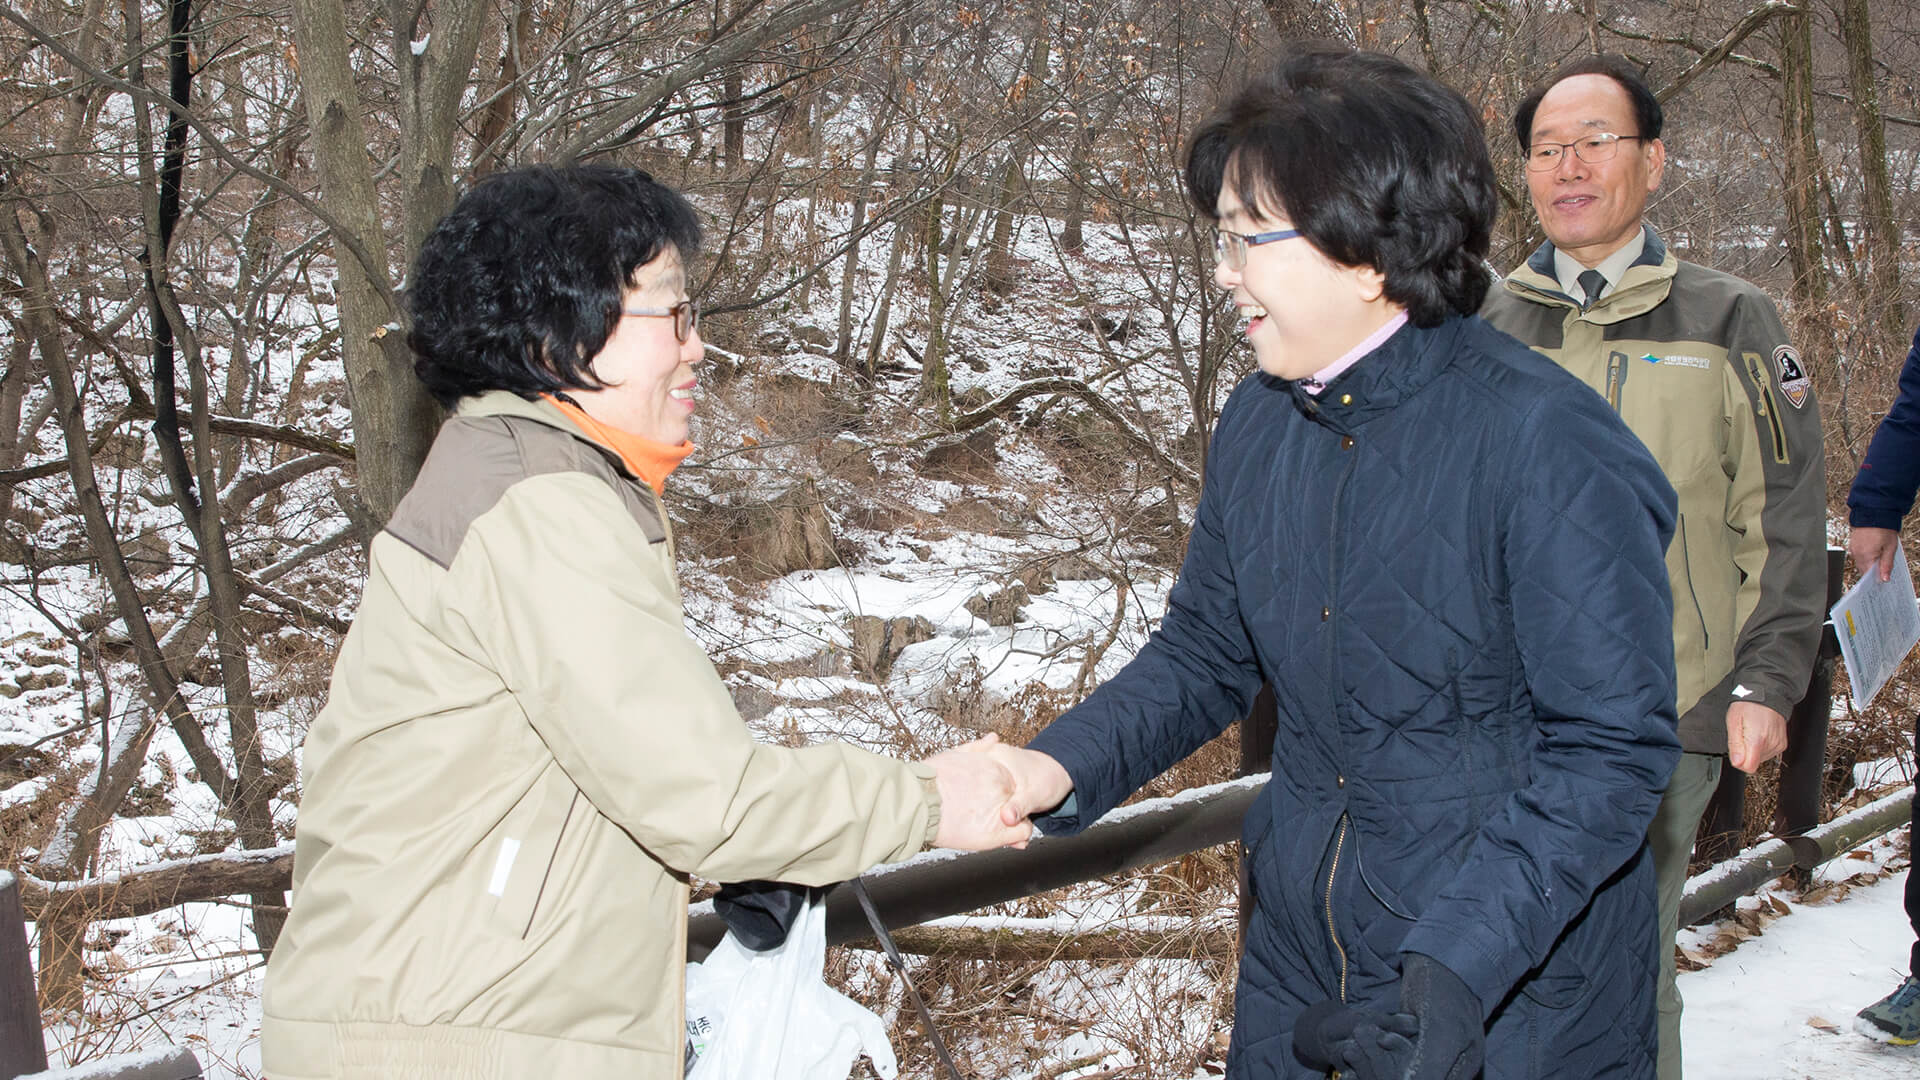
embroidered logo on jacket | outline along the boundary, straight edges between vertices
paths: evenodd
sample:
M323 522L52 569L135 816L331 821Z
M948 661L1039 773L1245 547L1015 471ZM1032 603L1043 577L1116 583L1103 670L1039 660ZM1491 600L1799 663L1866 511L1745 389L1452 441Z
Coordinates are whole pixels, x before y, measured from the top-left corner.
M1773 360L1779 374L1781 390L1790 404L1797 408L1802 408L1809 397L1812 385L1796 351L1789 344L1782 344L1773 352Z
M1641 358L1649 363L1706 370L1711 368L1711 363L1707 358L1693 355L1675 354L1662 357L1649 353Z

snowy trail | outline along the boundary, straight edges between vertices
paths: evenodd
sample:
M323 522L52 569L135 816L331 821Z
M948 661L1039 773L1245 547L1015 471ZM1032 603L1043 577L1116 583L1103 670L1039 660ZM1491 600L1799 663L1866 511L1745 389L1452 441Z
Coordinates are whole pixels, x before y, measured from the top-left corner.
M1901 979L1913 936L1902 907L1903 874L1896 874L1831 904L1794 904L1792 912L1769 923L1763 933L1713 961L1709 968L1679 976L1687 1007L1683 1022L1687 1080L1915 1080L1920 1077L1920 1047L1895 1048L1872 1042L1851 1030L1856 1011L1890 992ZM1818 1018L1840 1028L1837 1034L1818 1029L1809 1022Z

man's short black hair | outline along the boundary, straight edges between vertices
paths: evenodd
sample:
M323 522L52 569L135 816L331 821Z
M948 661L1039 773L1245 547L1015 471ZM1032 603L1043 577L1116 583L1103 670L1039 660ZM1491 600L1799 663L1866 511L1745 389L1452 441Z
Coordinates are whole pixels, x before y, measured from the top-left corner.
M1386 297L1406 308L1413 324L1430 328L1450 315L1476 312L1490 285L1485 263L1497 209L1496 181L1479 116L1458 93L1390 56L1315 44L1293 50L1235 94L1197 129L1188 151L1185 178L1194 205L1216 220L1220 189L1229 182L1245 207L1278 211L1329 259L1346 266L1370 266L1384 275Z
M672 247L684 263L698 250L702 234L695 211L683 196L636 169L609 165L531 166L491 174L463 195L423 242L406 294L412 325L409 337L418 376L441 405L450 407L461 397L499 389L528 397L568 389L600 389L603 385L588 366L615 327L635 270Z
M1662 106L1644 78L1642 70L1630 60L1617 54L1588 54L1568 61L1529 93L1518 105L1513 116L1513 130L1523 152L1531 145L1532 124L1540 102L1553 87L1566 79L1582 75L1601 75L1612 79L1626 91L1632 103L1638 131L1615 133L1624 136L1636 136L1649 142L1660 137L1664 118Z

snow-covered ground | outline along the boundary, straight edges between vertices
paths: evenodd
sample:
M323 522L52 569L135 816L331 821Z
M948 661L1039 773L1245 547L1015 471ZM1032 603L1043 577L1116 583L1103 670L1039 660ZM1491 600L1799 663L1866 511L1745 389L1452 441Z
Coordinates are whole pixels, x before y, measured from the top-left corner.
M1920 1047L1898 1048L1875 1043L1853 1032L1854 1013L1890 992L1902 979L1914 936L1901 905L1904 875L1895 873L1869 885L1849 889L1843 899L1803 903L1781 896L1791 910L1767 923L1761 933L1713 960L1709 968L1679 976L1687 1008L1682 1025L1687 1080L1870 1080L1920 1077ZM1895 845L1890 837L1871 847L1869 861L1843 858L1822 869L1822 880L1837 881L1888 859ZM1712 937L1713 929L1699 927L1683 935L1683 946ZM1751 911L1760 903L1750 897L1740 903Z

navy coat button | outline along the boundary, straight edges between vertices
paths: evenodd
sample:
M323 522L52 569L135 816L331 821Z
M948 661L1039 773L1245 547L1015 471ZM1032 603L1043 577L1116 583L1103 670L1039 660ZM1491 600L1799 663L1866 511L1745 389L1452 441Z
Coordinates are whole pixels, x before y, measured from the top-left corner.
M1342 450L1351 450L1355 444L1355 439L1351 436L1343 436L1340 443Z

